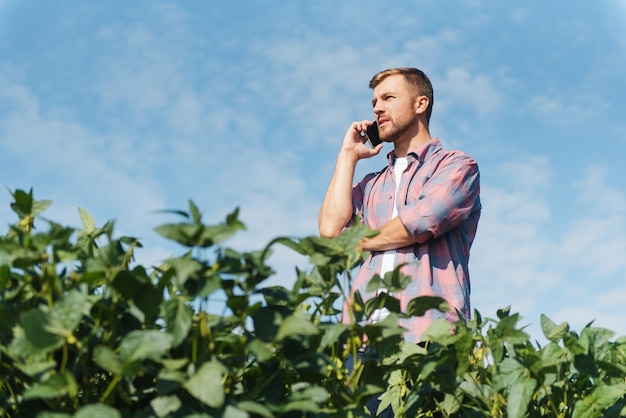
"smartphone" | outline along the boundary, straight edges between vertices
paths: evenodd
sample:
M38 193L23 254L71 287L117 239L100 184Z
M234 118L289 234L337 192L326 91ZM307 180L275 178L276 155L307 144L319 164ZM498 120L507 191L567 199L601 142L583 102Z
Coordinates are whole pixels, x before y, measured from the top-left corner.
M379 144L382 142L379 136L377 122L374 122L373 125L369 126L367 129L365 134L367 138L367 140L371 147L374 148Z

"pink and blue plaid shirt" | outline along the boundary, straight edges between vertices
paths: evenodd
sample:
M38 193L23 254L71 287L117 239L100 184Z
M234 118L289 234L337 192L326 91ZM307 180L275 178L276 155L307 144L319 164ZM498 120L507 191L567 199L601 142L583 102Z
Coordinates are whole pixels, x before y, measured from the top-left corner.
M462 152L443 150L440 141L436 138L407 155L408 166L402 175L398 193L398 216L407 230L415 238L416 244L394 250L396 254L395 265L405 264L401 271L413 279L404 291L393 295L400 300L401 308L405 311L409 301L419 296L440 296L450 304L451 310L445 314L433 309L421 317L401 319L400 325L406 329L405 341L419 342L422 333L436 319L444 317L451 321L458 319L456 309L466 318L470 318L470 283L468 267L470 248L475 236L481 211L478 165L474 160ZM362 181L353 187L352 195L354 215L358 217L372 229L377 229L391 220L395 200L394 155L392 151L387 155L388 165L381 172L367 174ZM359 291L364 300L375 296L375 292L366 292L367 284L375 274L379 274L384 251L371 253L362 266L354 282L352 290ZM344 318L347 317L344 305Z

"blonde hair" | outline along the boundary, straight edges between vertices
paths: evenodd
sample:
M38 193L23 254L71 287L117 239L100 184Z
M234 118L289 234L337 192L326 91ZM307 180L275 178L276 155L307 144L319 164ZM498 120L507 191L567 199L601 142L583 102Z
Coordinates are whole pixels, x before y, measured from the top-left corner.
M383 81L383 80L392 75L403 75L407 82L415 88L417 97L421 95L428 97L429 103L425 113L427 122L428 123L431 117L434 99L433 87L429 79L424 72L415 68L404 67L400 68L393 68L382 71L373 76L373 77L369 83L369 88L373 89Z

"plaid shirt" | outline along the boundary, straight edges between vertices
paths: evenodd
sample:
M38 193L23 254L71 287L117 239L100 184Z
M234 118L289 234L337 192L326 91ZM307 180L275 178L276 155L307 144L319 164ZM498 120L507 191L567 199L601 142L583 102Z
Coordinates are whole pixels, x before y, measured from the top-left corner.
M474 239L481 210L479 195L479 171L475 161L462 152L442 150L440 141L436 138L407 155L408 166L402 176L398 192L398 216L409 233L415 238L416 244L391 251L396 253L395 265L406 264L401 271L412 278L411 282L403 292L393 294L400 300L401 308L406 311L408 302L416 297L426 295L443 297L451 306L451 311L445 314L435 310L428 311L424 316L401 320L400 325L406 329L405 341L419 342L422 332L436 319L444 317L451 321L458 319L455 310L470 318L470 285L468 265L471 244ZM352 195L354 215L359 216L371 229L377 229L391 220L395 202L394 155L391 151L387 156L388 166L379 172L366 175L362 181L353 187ZM367 284L374 275L380 273L383 251L373 251L363 264L353 284L352 291L359 291L365 301L374 296L376 292L366 292ZM345 305L343 318L347 318Z

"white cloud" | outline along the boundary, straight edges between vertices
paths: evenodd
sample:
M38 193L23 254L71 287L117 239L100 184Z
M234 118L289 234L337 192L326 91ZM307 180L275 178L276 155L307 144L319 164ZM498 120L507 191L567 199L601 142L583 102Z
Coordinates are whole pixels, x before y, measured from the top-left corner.
M473 111L482 117L492 114L501 107L504 98L491 77L485 74L472 74L468 69L457 67L452 67L447 69L443 79L438 82L440 88L442 99L436 101L438 107L444 112L448 111L455 106L464 106L465 109Z
M606 184L607 170L603 167L596 165L592 165L584 169L581 176L574 184L574 186L578 193L580 203L590 205L594 212L612 214L623 214L626 210L626 197L623 191L613 188Z

